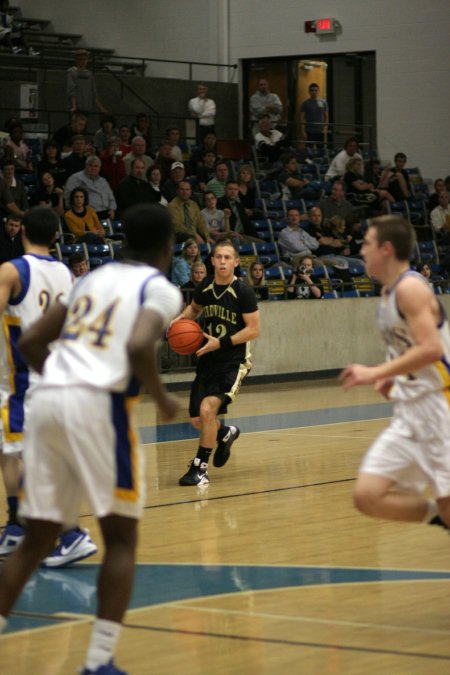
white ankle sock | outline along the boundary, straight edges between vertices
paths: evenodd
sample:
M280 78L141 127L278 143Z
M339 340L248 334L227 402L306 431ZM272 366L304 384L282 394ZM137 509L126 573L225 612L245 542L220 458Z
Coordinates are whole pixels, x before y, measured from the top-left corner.
M106 620L96 619L94 623L90 644L88 650L86 664L87 668L91 670L95 670L102 665L106 664L113 658L120 633L122 625L118 623Z
M0 632L1 634L4 630L7 624L7 619L4 617L0 615Z
M435 500L431 499L427 500L427 511L425 516L423 520L423 522L428 523L434 518L438 515L438 509L437 504Z

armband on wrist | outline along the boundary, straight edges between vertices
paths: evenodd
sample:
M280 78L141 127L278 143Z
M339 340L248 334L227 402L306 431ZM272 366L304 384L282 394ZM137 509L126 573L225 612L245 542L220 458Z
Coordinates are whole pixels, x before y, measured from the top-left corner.
M222 337L219 339L220 347L221 349L226 348L224 349L229 348L233 346L233 344L231 340L231 336L227 336L229 335Z

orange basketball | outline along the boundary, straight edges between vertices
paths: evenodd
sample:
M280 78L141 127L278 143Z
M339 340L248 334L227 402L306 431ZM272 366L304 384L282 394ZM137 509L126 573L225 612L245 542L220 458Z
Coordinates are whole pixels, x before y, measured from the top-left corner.
M171 325L167 333L168 343L172 350L181 355L188 355L192 354L198 350L204 341L203 330L197 322L189 319L180 319Z

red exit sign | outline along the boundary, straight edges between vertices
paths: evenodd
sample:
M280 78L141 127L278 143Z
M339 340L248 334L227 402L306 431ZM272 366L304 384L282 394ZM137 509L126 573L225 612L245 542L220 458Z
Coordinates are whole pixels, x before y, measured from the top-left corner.
M322 18L310 21L304 21L304 28L306 33L314 32L320 34L331 34L335 33L339 24L337 20L333 18L329 17L330 18Z

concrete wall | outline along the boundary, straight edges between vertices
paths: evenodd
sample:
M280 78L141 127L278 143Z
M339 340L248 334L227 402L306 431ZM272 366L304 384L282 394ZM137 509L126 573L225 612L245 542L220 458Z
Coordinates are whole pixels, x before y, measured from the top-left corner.
M379 334L375 319L375 314L378 298L344 298L333 300L312 300L261 302L259 306L261 314L261 336L252 344L253 366L249 379L257 376L286 375L297 373L317 373L340 369L349 364L355 362L373 365L384 360L385 350ZM164 380L169 383L190 382L193 377L192 373L169 373L164 376ZM450 296L440 296L448 313L450 313Z
M407 152L410 166L419 165L427 178L449 174L449 127L448 122L449 98L448 80L450 7L448 0L373 0L369 3L358 0L301 0L279 0L276 4L268 0L175 0L165 3L155 0L94 0L78 0L74 3L45 0L17 0L25 15L51 17L58 30L84 33L88 45L115 48L120 55L235 63L244 58L325 54L372 50L376 52L377 65L376 76L378 143L382 160L388 160L399 149ZM320 36L303 33L303 21L332 15L343 25L339 36ZM176 65L155 66L151 74L172 77L187 77ZM193 78L220 79L225 75L217 71L217 77L198 71Z

